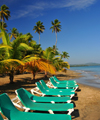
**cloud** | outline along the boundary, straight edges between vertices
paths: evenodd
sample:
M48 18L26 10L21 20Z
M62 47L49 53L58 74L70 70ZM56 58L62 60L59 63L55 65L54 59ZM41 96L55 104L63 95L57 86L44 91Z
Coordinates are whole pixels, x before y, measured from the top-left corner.
M17 12L13 14L11 19L15 19L28 16L33 16L31 17L35 18L44 14L44 11L49 9L60 8L60 9L63 8L68 8L72 10L77 10L84 9L90 6L96 2L98 0L61 0L63 1L59 0L54 0L56 1L52 0L49 1L48 2L41 0L41 2L37 1L38 2L30 5L24 6L23 6L22 10L17 10Z
M46 9L48 8L45 6L48 6L48 3L41 2L40 4L40 2L38 3L34 4L36 5L32 4L34 5L30 4L32 5L23 6L22 9L23 10L17 10L17 12L13 13L11 20L13 19L17 19L23 17L25 17L28 16L26 17L30 16L34 18L39 17L37 16L41 16L44 14L42 12Z
M66 0L68 1L65 0L64 2L60 7L64 8L63 7L69 8L74 10L77 9L77 10L84 9L88 7L96 2L96 0Z

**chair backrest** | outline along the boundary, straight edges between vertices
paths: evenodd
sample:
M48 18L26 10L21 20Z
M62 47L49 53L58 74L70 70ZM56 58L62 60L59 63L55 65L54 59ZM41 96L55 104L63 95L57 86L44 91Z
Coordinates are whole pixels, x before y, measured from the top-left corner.
M53 76L53 79L57 82L59 82L58 78L55 76Z
M33 105L34 104L29 97L25 91L25 89L21 88L19 89L17 89L16 92L18 97L22 103L25 107L29 107L29 105ZM28 91L27 90L27 92L28 92Z
M64 82L68 83L67 82L72 84L76 84L76 81L74 80L67 80ZM62 82L55 76L51 77L55 80L54 81L58 82Z
M45 89L48 90L49 90L49 88L44 81L45 80L40 80L40 82Z
M50 80L50 81L56 88L57 84L52 77L48 79Z
M18 111L13 104L9 97L6 93L4 93L0 95L0 110L2 113L4 115L10 120L10 114L13 114L17 112Z
M1 115L0 116L0 120L4 120Z
M46 91L43 87L39 82L36 82L36 84L40 91L45 94Z
M20 88L16 90L22 90L20 89L24 90L24 91L28 96L29 98L34 97L34 95L30 93L30 92L23 88Z

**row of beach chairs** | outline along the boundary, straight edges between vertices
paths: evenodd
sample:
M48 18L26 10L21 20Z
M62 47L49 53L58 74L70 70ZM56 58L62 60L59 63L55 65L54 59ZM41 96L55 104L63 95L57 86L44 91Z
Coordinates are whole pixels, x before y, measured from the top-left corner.
M1 94L0 97L0 110L3 115L9 120L48 120L62 120L60 119L67 120L71 120L71 114L74 110L74 106L71 102L72 97L75 95L76 88L77 90L79 86L77 84L75 80L64 80L62 81L58 80L56 76L54 76L50 78L48 83L46 83L42 80L41 80L38 82L36 82L37 87L31 89L31 93L29 92L25 89L24 88L20 88L15 91L16 95L16 96L12 101L6 93ZM16 107L23 109L23 111L18 110ZM61 114L61 112L65 112L67 113L65 114ZM0 115L0 120L4 120L3 119ZM35 93L39 94L39 96L35 95ZM57 113L55 115L55 112L60 112L59 114ZM30 112L32 110L35 112Z

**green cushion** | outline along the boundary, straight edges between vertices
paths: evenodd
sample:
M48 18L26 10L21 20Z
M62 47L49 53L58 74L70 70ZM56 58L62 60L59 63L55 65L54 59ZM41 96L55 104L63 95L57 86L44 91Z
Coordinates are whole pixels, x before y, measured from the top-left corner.
M70 96L75 94L75 92L65 92L53 91L53 92L49 90L45 90L45 88L43 88L43 87L39 82L35 83L37 84L37 86L42 93L46 95L54 95L58 96L56 95L65 96Z
M40 113L23 112L18 110L13 104L7 94L4 93L0 95L0 109L3 114L4 115L10 120L48 120L46 119L51 120L62 120L60 119L67 120L71 120L71 116L70 115L62 114L54 114Z
M59 84L55 82L53 78L51 78L53 77L49 78L51 83L54 84L52 85L58 88L66 88L66 87L74 89L73 88L75 89L77 86L78 88L78 85L66 84L60 84L59 82Z
M53 92L75 92L75 90L73 89L59 89L49 88L43 80L40 80L40 82L45 89L50 91Z
M64 84L64 83L77 84L75 80L64 80L60 81L56 76L51 77L57 82L60 83Z
M37 96L33 95L25 89L23 88L19 88L21 89L16 90L19 96L19 92L21 92L21 94L26 93L26 94L31 100L42 103L42 102L46 102L44 103L53 101L56 102L68 102L66 101L71 100L70 97L52 97L48 96L50 97L43 96L45 97Z
M19 91L18 94L18 96L23 105L27 108L30 108L31 110L46 111L50 110L55 111L67 111L69 109L73 109L74 108L73 103L62 103L64 104L60 103L53 104L49 103L37 103L32 101L24 91L22 92L23 91Z

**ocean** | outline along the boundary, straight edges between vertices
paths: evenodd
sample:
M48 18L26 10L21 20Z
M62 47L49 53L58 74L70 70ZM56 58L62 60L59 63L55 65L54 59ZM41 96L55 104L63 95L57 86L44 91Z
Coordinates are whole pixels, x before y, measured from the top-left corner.
M70 70L77 71L75 72L81 73L81 74L83 77L76 79L75 80L79 83L91 86L95 87L100 88L100 66L83 66L81 67L70 67Z

